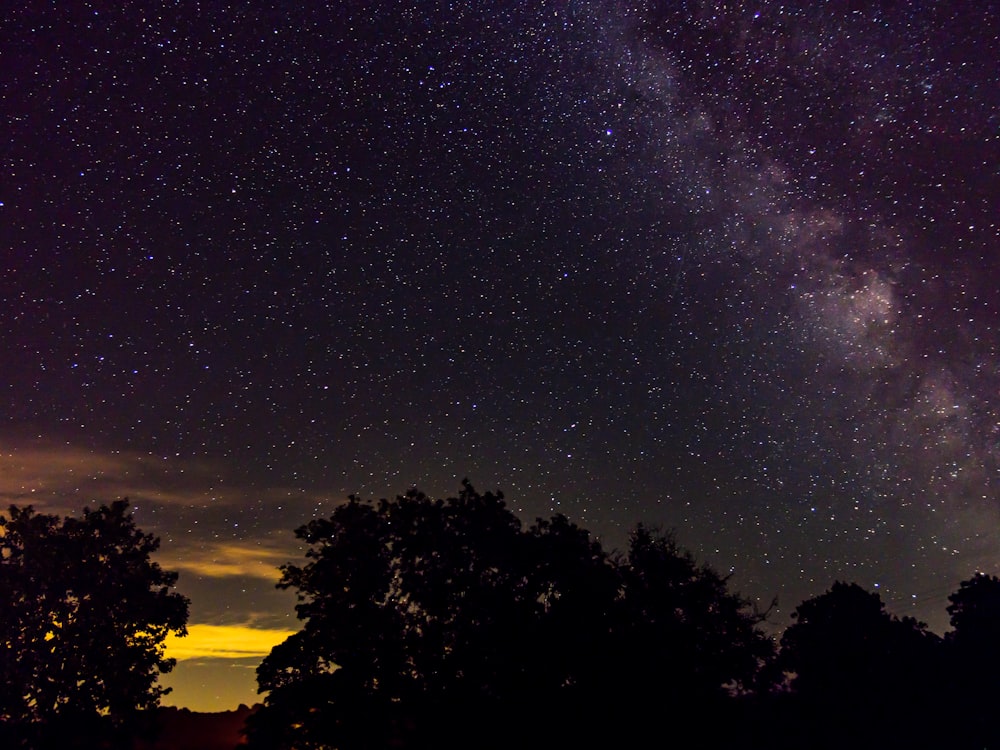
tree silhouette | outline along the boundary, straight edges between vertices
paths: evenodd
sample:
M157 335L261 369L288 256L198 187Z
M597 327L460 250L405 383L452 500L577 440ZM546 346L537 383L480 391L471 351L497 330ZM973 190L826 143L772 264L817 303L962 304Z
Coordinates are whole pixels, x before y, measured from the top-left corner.
M959 590L949 596L950 604L947 609L953 630L945 636L951 670L949 688L953 716L962 718L953 724L953 741L957 747L996 747L1000 742L1000 732L995 719L995 709L1000 696L1000 579L977 572L971 579L961 582Z
M903 744L904 738L926 740L937 733L929 718L939 713L940 640L913 618L898 618L887 612L879 595L854 584L835 582L828 592L803 602L792 615L796 622L783 633L778 664L790 675L790 685L796 704L792 713L800 719L805 743L817 747L878 747ZM912 722L915 715L922 717L919 724Z
M639 528L626 558L611 557L584 531L560 515L524 529L498 493L478 494L467 481L456 499L433 500L414 490L403 496L373 504L352 498L328 519L315 520L295 532L308 546L305 566L284 565L280 587L297 589L302 629L274 649L258 668L260 691L269 691L263 709L250 720L250 738L254 747L476 747L591 746L635 716L636 680L652 677L652 693L662 698L686 694L722 696L724 684L746 683L769 646L741 598L726 593L724 580L679 551L668 537ZM531 734L526 731L525 717L533 717ZM653 714L660 720L663 704Z
M772 644L756 627L764 615L748 612L748 602L728 592L725 579L708 566L698 565L692 556L679 548L672 536L654 532L641 525L631 535L626 564L621 566L623 581L623 604L625 610L623 639L652 680L654 673L684 675L673 687L688 695L724 695L730 690L745 691L751 688L763 661L773 654Z
M985 671L991 671L995 675L1000 675L995 668L1000 662L1000 579L978 572L971 579L961 582L959 590L948 597L951 603L947 608L953 629L948 638L957 648L975 655L976 659L985 665L990 664Z
M189 601L171 590L178 575L164 571L149 557L159 547L159 540L137 529L126 499L93 510L84 508L82 519L35 513L32 507L11 506L6 515L0 514L0 675L0 743L5 747L82 747L124 732L140 710L155 706L165 690L156 684L158 674L170 671L174 660L165 658L163 642L169 631L184 634Z
M699 747L730 747L746 728L734 726L732 696L751 692L763 665L773 656L773 643L757 627L765 618L738 595L728 592L726 579L707 565L701 565L677 544L673 536L640 525L631 533L627 553L617 564L620 586L612 651L614 668L603 687L614 686L614 712L619 719L600 745L618 744L639 746L661 733L664 721L679 727L689 726ZM711 717L711 721L693 721L691 717Z

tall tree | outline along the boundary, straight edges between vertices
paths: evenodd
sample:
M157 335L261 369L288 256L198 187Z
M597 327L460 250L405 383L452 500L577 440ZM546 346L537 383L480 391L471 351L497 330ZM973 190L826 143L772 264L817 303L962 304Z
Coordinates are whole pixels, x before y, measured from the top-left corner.
M631 702L610 698L616 691L634 697L644 692L627 684L648 675L651 662L657 671L655 685L673 687L657 696L683 696L686 687L700 694L722 695L724 683L746 683L769 643L755 628L757 621L740 598L727 594L723 580L682 553L665 536L639 529L628 558L609 556L589 534L560 515L524 529L499 494L479 494L466 481L458 497L435 501L416 491L374 504L352 498L328 519L316 519L295 532L308 546L305 566L285 565L280 587L297 589L302 629L274 649L257 670L260 689L268 692L264 708L251 721L251 741L257 747L412 747L594 745L635 708ZM530 734L525 730L525 717L532 717Z
M961 582L959 590L949 596L950 604L947 608L953 630L948 637L955 646L974 655L976 660L985 665L985 671L998 675L996 668L1000 665L1000 578L977 572L971 579Z
M940 639L911 617L899 618L887 612L879 595L854 584L835 582L828 592L803 602L793 614L794 623L783 634L778 664L790 675L790 687L797 706L790 718L801 720L800 729L808 735L797 740L816 747L878 747L903 743L904 738L926 740L936 732L930 721L937 713L941 675ZM919 725L912 722L914 714L922 717Z
M994 576L978 573L971 578L961 582L959 590L949 596L950 604L947 609L953 630L946 635L950 670L950 696L954 716L962 718L954 722L951 740L956 747L995 747L1000 745L1000 730L995 719L995 711L1000 695L1000 579Z
M165 657L163 644L168 632L185 633L189 600L172 590L178 574L162 570L150 557L158 548L160 540L137 529L126 499L94 509L85 509L81 518L39 514L31 507L11 506L6 514L0 514L0 675L0 731L10 745L74 747L125 729L140 710L155 706L166 690L156 684L159 674L171 671L174 661Z
M708 565L698 564L691 554L680 548L672 535L639 525L631 534L626 556L617 563L621 583L615 627L613 670L606 684L615 686L616 713L623 718L607 742L621 740L624 745L642 745L645 737L657 735L664 720L676 726L688 726L699 747L726 747L741 741L744 728L734 726L732 695L746 695L754 689L762 667L773 656L774 644L758 627L766 616L737 594L729 592L726 579ZM693 722L693 716L713 716L713 721Z
M698 564L691 554L681 549L671 534L657 533L639 524L631 536L626 565L622 565L623 581L623 600L627 614L623 626L627 628L625 640L642 661L644 670L685 675L675 687L686 694L714 695L750 690L764 661L772 655L773 645L756 626L763 621L765 615L751 609L747 600L728 591L726 579L709 566Z

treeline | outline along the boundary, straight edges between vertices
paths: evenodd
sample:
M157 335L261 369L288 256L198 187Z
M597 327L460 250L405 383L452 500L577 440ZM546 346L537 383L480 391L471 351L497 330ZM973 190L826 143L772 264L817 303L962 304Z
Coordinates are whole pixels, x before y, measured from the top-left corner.
M779 644L762 634L764 614L727 588L725 579L678 547L671 535L637 526L623 554L609 553L583 529L559 515L524 528L499 495L478 493L466 482L457 498L435 501L416 491L374 504L352 499L327 519L315 520L295 532L308 546L306 565L285 565L279 586L297 590L302 629L271 652L258 669L259 688L269 692L263 709L251 719L249 737L254 748L332 747L511 748L700 747L802 748L927 747L978 748L1000 746L1000 726L992 713L1000 696L1000 580L977 574L950 597L953 631L941 639L916 620L891 616L877 594L843 582L798 607Z
M949 597L952 631L940 638L914 619L890 615L877 594L844 582L801 604L778 643L761 630L766 615L729 589L725 578L684 551L670 535L639 525L622 552L608 552L584 530L560 515L525 527L496 493L480 494L466 482L457 497L437 501L415 491L373 504L352 497L328 518L315 520L295 531L308 548L303 563L283 566L280 587L296 590L301 630L273 649L257 670L265 704L247 720L247 742L256 750L291 748L467 748L744 747L751 748L1000 747L1000 726L992 716L1000 697L1000 579L976 574ZM148 728L143 721L161 694L153 678L173 667L161 649L167 631L183 632L188 601L171 590L176 577L149 560L159 541L136 529L124 500L72 520L12 508L0 522L0 747L125 747Z

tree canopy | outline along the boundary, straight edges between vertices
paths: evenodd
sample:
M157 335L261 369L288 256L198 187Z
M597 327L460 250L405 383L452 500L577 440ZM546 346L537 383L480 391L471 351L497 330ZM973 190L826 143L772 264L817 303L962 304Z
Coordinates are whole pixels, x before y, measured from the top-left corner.
M946 700L946 666L949 660L941 638L928 631L925 625L910 617L898 617L888 612L879 594L853 583L835 582L827 592L802 602L792 615L794 622L783 634L776 663L787 675L789 692L777 707L786 735L780 747L855 748L879 748L897 746L930 747L968 747L955 743L956 734L944 721Z
M155 706L166 690L156 684L159 674L171 671L174 661L165 657L163 642L169 632L185 633L189 600L172 590L178 574L165 571L149 557L158 549L159 539L138 529L125 499L87 510L78 518L36 513L32 507L11 506L0 520L0 682L0 744L35 748L47 746L74 747L123 730L140 710Z
M879 595L852 583L835 582L828 592L801 603L793 614L794 623L786 630L781 640L780 665L794 675L791 686L800 694L813 696L823 701L852 702L868 704L877 699L883 700L913 686L915 678L910 669L917 665L926 666L926 657L937 645L938 638L926 631L926 626L911 618L899 618L887 612Z
M997 675L996 667L1000 665L1000 578L977 572L971 579L961 582L959 590L949 596L949 605L947 609L953 630L948 637L958 648L975 654L979 663L990 662L987 668Z
M955 737L963 747L1000 747L1000 731L995 718L996 707L1000 698L1000 580L995 576L978 573L971 578L960 583L960 588L949 596L948 612L952 629L945 637L949 652L948 695L955 714L961 713L965 718L954 727Z
M252 719L250 736L254 746L271 748L435 746L521 747L593 739L646 715L637 708L657 701L660 710L647 718L659 721L665 711L682 711L687 699L712 700L752 680L761 661L770 656L771 642L756 628L761 619L742 598L727 591L724 579L680 550L668 535L638 527L626 555L610 555L585 531L559 515L524 528L499 494L477 492L466 482L457 497L435 501L415 490L392 501L365 502L353 497L328 518L314 520L295 532L308 547L305 565L284 565L280 587L296 589L302 629L274 649L257 670L260 690L269 692L263 709ZM575 719L569 723L559 709L573 707ZM535 731L526 733L524 721L530 715Z

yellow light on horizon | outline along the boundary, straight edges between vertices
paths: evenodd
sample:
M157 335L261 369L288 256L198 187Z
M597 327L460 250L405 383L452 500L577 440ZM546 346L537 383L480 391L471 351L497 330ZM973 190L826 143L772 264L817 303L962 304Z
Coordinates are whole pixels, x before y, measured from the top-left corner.
M179 661L199 659L235 659L262 658L270 653L271 649L292 635L295 631L271 628L259 628L241 624L227 625L196 624L187 626L188 635L182 638L170 633L165 641L166 655Z

